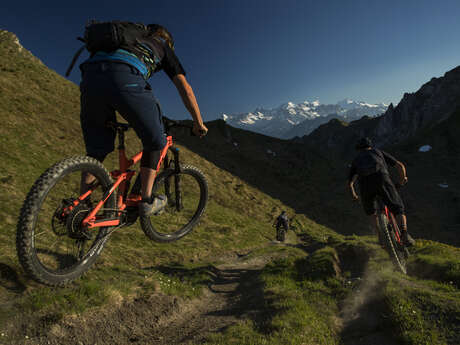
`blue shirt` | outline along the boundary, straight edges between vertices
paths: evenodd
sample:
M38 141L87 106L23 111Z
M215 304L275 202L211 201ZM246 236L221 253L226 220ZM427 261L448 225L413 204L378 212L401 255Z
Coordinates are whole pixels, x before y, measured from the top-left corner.
M117 61L126 63L134 67L142 74L145 79L148 79L150 76L149 70L145 64L134 54L122 49L118 49L110 53L105 52L101 51L95 53L91 58L87 59L84 63L88 63L102 61Z

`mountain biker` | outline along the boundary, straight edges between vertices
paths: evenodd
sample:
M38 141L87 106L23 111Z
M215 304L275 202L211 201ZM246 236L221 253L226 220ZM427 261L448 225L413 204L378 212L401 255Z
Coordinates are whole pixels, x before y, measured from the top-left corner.
M285 211L283 210L280 215L276 218L272 226L276 226L276 230L277 236L278 236L279 230L282 226L287 233L288 229L289 221ZM276 239L280 240L278 238Z
M141 140L143 147L140 172L141 180L141 195L142 199L139 205L139 215L144 216L161 210L166 204L166 197L162 195L155 196L151 193L155 177L155 171L163 148L166 144L162 120L162 111L150 85L146 80L153 74L163 69L175 86L186 108L194 120L193 133L202 138L208 131L202 120L201 113L192 88L185 77L185 72L174 51L174 43L172 35L163 27L157 24L147 24L149 37L141 42L148 53L156 52L159 57L157 61L149 60L144 54L141 59L133 52L123 49L118 49L109 53L102 51L96 52L80 65L82 76L80 87L81 93L81 112L80 119L87 155L102 162L108 154L114 150L115 132L106 126L106 121L116 121L115 110L119 113L132 127ZM95 178L88 173L82 176L81 192L88 190L88 186Z
M389 175L388 166L396 166L400 176L400 185L406 184L408 180L404 164L397 160L392 156L384 151L373 148L371 139L366 137L359 140L355 147L359 152L358 156L354 159L350 169L348 181L350 191L354 200L358 200L358 196L355 191L354 186L355 181L358 180L362 202L365 213L371 217L371 220L377 230L377 219L376 197L380 196L388 207L396 216L401 228L403 243L407 246L412 246L415 242L409 234L407 230L407 220L405 215L404 204Z

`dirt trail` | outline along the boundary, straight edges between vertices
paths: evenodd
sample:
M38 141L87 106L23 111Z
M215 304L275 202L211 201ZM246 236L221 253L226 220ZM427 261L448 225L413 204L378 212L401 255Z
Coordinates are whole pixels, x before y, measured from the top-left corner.
M216 266L212 273L213 281L199 299L189 300L184 300L159 293L143 298L137 298L131 301L122 301L116 306L86 313L83 317L68 317L51 327L46 335L24 339L23 344L81 345L152 344L158 345L191 344L201 343L209 333L220 332L241 318L253 316L259 314L259 305L263 305L261 287L256 280L260 270L273 258L269 256L247 259L247 255L236 255L224 265Z
M236 253L227 259L225 264L208 267L212 281L204 291L202 297L191 300L186 300L158 293L128 301L121 297L108 307L88 312L81 316L68 316L45 331L37 329L37 334L14 344L86 345L149 344L156 345L201 344L209 334L221 332L241 319L251 319L256 323L267 317L263 297L262 286L258 278L262 268L281 254L263 255L251 258L248 253L240 255ZM364 272L362 281L358 283L352 296L344 302L341 313L337 317L342 345L389 345L398 344L392 336L385 331L383 303L380 299L378 280L368 272ZM287 237L285 244L274 241L268 245L299 245L296 235Z

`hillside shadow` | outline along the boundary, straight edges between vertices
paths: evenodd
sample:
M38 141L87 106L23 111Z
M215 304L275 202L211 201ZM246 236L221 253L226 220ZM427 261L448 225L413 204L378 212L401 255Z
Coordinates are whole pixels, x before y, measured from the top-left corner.
M281 202L291 208L298 214L304 214L310 219L319 224L326 226L344 234L366 234L367 226L364 226L353 217L347 218L342 214L357 213L351 204L345 204L347 197L345 185L347 170L346 166L336 166L331 160L324 157L317 151L307 150L302 143L274 138L230 127L221 120L208 122L209 134L200 140L189 136L188 132L179 129L173 133L179 143L213 164L217 167L242 180L248 185ZM240 193L240 186L235 184L235 192ZM327 175L326 171L335 171L331 176ZM268 152L278 152L274 156ZM281 211L277 209L274 213Z
M313 221L344 235L370 235L368 225L361 204L352 202L346 186L349 164L356 154L347 142L358 136L356 129L347 134L347 139L335 149L327 150L327 146L306 144L300 140L283 140L231 127L221 120L207 122L209 134L201 140L190 137L187 132L179 130L173 134L178 137L178 142L221 169L242 180L247 184L290 207L298 214L304 214ZM414 153L414 145L409 149L402 147L391 147L389 152L399 156L413 172L410 185L400 192L405 203L410 224L414 236L456 245L460 242L455 234L459 219L454 207L458 203L458 191L452 190L450 200L448 195L438 200L448 202L449 208L445 210L427 201L432 199L430 189L425 187L428 178L434 178L414 170L416 166L425 171L427 162ZM424 215L419 212L421 206L429 209ZM276 157L268 152L277 153ZM454 164L451 170L456 171Z
M26 290L26 286L20 281L18 272L10 266L0 262L0 286L12 292L20 294Z
M212 265L193 268L187 268L181 265L163 265L149 268L177 278L182 281L187 280L191 280L207 286L212 293L224 295L227 301L224 307L218 310L207 313L206 315L220 317L239 318L250 318L254 324L256 330L262 334L268 334L272 332L271 321L274 316L283 310L272 305L270 296L267 296L263 289L264 285L260 279L262 269L248 268L237 268L219 269ZM219 333L225 330L229 325L213 331Z

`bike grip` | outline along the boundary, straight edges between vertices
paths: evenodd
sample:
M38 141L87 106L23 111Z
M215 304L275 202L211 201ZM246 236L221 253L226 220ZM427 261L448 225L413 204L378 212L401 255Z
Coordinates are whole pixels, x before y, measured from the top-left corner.
M196 136L194 137L199 136L195 134L193 130L193 127L190 127L190 130L191 136ZM206 131L204 130L200 130L199 133L204 135L205 133L206 135Z

